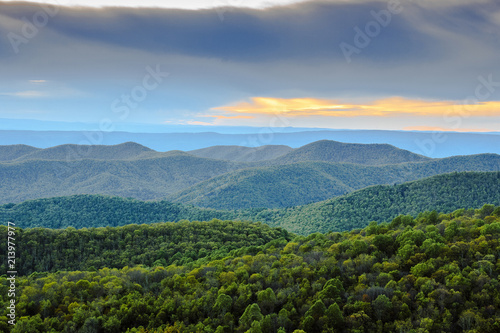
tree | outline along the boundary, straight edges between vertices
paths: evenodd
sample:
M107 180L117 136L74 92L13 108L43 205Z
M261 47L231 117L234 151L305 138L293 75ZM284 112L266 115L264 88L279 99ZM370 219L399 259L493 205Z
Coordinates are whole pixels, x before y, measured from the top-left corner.
M345 292L342 282L337 278L334 278L327 281L322 290L319 294L319 298L325 303L329 304L333 302L341 302L341 297Z
M232 302L233 302L231 297L225 294L220 294L217 299L213 307L213 308L219 315L220 316L224 316L226 312L230 311L231 310Z
M279 312L277 320L278 320L278 325L287 331L292 327L293 323L290 319L290 313L284 308L282 308Z
M11 331L13 333L23 333L27 332L34 333L40 333L45 331L43 327L43 323L41 318L39 314L35 315L37 316L29 317L21 317L16 323Z
M332 328L339 329L343 327L344 325L344 318L341 310L337 303L333 303L333 304L329 306L326 312L327 322L329 327Z
M469 331L470 330L475 326L478 321L478 318L474 312L474 311L470 310L466 310L462 312L458 321L459 326L465 331Z
M266 290L263 290L257 293L257 300L260 307L264 313L265 314L267 314L273 312L276 301L276 296L274 292L271 288L267 288Z
M383 295L379 295L372 303L372 306L376 315L378 320L384 320L384 321L388 320L390 312L392 309L392 303L389 298L385 295L381 294Z
M250 329L245 332L246 333L263 333L260 322L256 320L252 322Z
M244 332L249 329L254 321L260 322L263 318L260 308L255 302L254 304L248 305L243 314L240 318L239 322L240 326L240 331Z
M319 300L315 302L306 313L305 316L310 316L315 320L317 321L319 318L323 316L326 310L326 308L322 300Z
M323 317L326 311L326 308L322 300L317 300L309 309L305 314L302 324L305 330L309 332L321 331L322 322L319 318Z

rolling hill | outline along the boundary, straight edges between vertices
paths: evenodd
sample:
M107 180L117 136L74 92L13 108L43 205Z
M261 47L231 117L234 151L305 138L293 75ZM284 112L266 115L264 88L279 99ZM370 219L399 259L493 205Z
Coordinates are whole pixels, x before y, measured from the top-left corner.
M261 223L249 223L234 221L211 220L203 222L192 222L140 224L135 224L118 227L75 229L48 229L36 228L24 229L17 239L19 243L24 242L23 252L27 259L17 263L18 270L29 276L34 272L66 270L84 270L105 268L122 268L126 265L182 265L196 260L221 259L227 256L231 251L255 248L274 240L285 239L290 241L291 237L287 231L280 228L273 228ZM79 252L68 249L69 244L77 245ZM115 243L110 250L109 246L111 241ZM68 256L67 260L61 260L63 256ZM123 246L126 241L129 246ZM1 268L6 268L2 263ZM4 226L0 226L0 232Z
M365 227L371 221L390 221L399 215L415 215L425 210L434 210L449 213L461 208L479 208L486 204L500 205L500 172L477 173L473 172L463 172L440 175L420 180L392 186L383 186L379 185L366 188L347 195L308 205L287 209L262 212L270 225L282 227L292 232L307 234L315 232L342 231ZM253 219L260 220L259 213Z
M9 220L15 221L17 226L24 228L30 228L43 227L55 229L63 229L68 227L81 228L116 226L121 226L131 224L140 224L166 221L177 222L181 220L206 221L216 218L223 219L235 218L235 214L231 212L216 211L211 209L203 209L190 206L163 201L157 202L150 202L140 201L135 199L97 195L73 195L71 196L59 197L30 200L17 204L7 204L0 207L0 220L4 221Z
M41 150L41 149L26 145L20 144L16 144L18 145L6 145L0 146L0 161L10 161L15 160L21 157L38 151Z
M159 153L139 144L130 142L120 144L111 146L101 145L83 145L67 144L43 149L39 149L29 146L19 147L16 154L11 154L10 159L8 154L3 151L7 151L9 146L0 147L0 154L2 161L48 160L70 161L90 159L107 160L127 160L150 157Z
M464 172L440 175L398 185L372 186L343 196L320 202L291 208L273 209L258 208L230 211L206 209L163 201L157 202L146 202L130 199L102 196L84 195L34 200L27 201L19 204L7 204L0 207L0 220L14 220L20 227L27 228L37 227L64 228L71 226L76 228L91 227L117 226L168 221L174 222L182 220L210 220L214 218L225 220L237 220L262 222L274 227L281 227L289 231L301 234L308 234L316 232L341 231L365 227L372 221L390 221L399 215L415 215L424 210L436 210L449 213L461 208L480 208L486 204L500 205L500 172Z
M345 143L327 140L317 141L296 149L283 156L276 158L273 163L278 164L293 163L305 161L315 161L332 162L351 163L367 165L374 165L395 164L407 162L417 162L429 160L430 158L400 149L388 144L359 144Z
M200 207L208 207L218 209L237 209L263 207L274 208L306 204L323 200L354 191L353 184L359 185L360 179L353 176L352 170L364 170L364 174L374 178L379 175L370 174L363 166L357 166L316 162L304 162L287 165L270 167L251 168L239 170L209 179L165 198L170 201L194 205ZM345 184L342 175L346 176L350 175L351 184ZM368 181L362 178L361 182ZM382 182L388 180L383 178Z
M209 179L167 197L169 201L191 204L201 207L220 209L238 209L264 207L269 208L280 208L307 204L324 200L358 190L368 186L401 183L450 172L459 171L495 171L500 170L500 155L483 155L461 156L413 163L373 166L355 164L316 162L304 162L268 167L253 168L238 170Z
M232 127L211 127L212 132L200 132L200 126L177 126L170 128L162 126L154 131L144 129L144 133L132 133L123 128L104 135L102 139L102 144L113 145L131 141L141 144L157 151L166 151L176 149L187 151L195 150L220 145L237 145L244 146L255 142L259 144L285 145L296 148L321 140L330 140L362 144L377 143L386 143L416 153L436 158L484 153L493 153L500 154L500 133L470 133L448 132L440 134L445 140L436 145L432 140L434 132L412 131L355 130L341 130L281 128L273 128L273 135L272 140L262 143L260 131L265 130L268 134L269 128L259 128L251 127L236 129ZM56 130L52 127L45 127L39 122L27 126L10 124L8 119L0 119L0 141L0 145L24 144L40 148L46 148L69 143L76 144L86 141L96 142L87 137L99 137L103 133L96 131L88 131L88 124L83 124L84 129ZM18 129L33 128L40 129L35 131L17 130L6 129ZM71 124L66 123L62 127L68 129ZM99 129L99 123L94 128ZM136 123L133 128L138 128Z
M31 160L15 162L0 163L0 203L19 202L30 199L78 194L105 194L136 198L144 200L159 199L193 185L199 182L241 167L234 162L199 158L182 152L163 153L163 157L145 158L130 160L99 160L95 159L67 161L49 160Z
M322 141L297 149L271 160L244 162L200 157L181 151L158 152L134 143L127 143L114 146L83 146L65 145L41 150L27 146L1 147L0 152L5 152L0 163L0 203L21 202L25 200L77 194L102 194L136 198L142 200L158 200L165 199L207 207L230 209L260 207L289 207L323 200L371 185L397 183L454 171L500 171L500 156L493 154L459 156L442 159L430 159L387 145L364 145ZM260 158L269 157L283 148L269 147L262 148ZM250 159L251 153L241 155L237 149L233 159ZM215 148L218 152L221 158L227 148ZM350 163L364 159L368 165Z

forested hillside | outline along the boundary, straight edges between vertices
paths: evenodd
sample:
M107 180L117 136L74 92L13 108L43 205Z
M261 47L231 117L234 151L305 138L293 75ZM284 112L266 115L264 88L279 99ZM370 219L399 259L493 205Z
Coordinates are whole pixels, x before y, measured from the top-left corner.
M304 161L313 161L336 162L350 163L366 165L375 165L394 164L408 162L417 162L429 160L429 158L405 150L399 149L391 145L385 144L359 144L345 143L327 140L317 141L296 149L287 154L276 159L275 163L292 163Z
M500 303L498 254L500 229L500 207L488 205L479 210L460 210L451 214L425 213L415 219L405 216L396 218L390 223L372 223L365 229L348 232L298 236L290 241L275 239L268 243L234 252L221 259L193 262L189 251L182 252L178 261L187 265L162 266L161 259L152 265L83 271L40 272L17 278L17 325L6 325L7 279L0 276L1 330L14 333L71 332L292 332L474 332L495 333L500 330ZM168 235L158 236L166 226L159 224L150 226L136 226L114 229L98 229L79 231L87 234L93 247L107 247L106 251L99 256L108 256L110 261L121 260L115 267L132 261L125 253L117 254L122 248L141 246L147 234L156 242L166 241ZM81 249L78 243L64 243L65 238L73 239L74 230L58 231L35 229L20 232L25 240L46 239L63 242L65 251L55 256L64 264L71 265ZM221 222L211 222L222 225L212 234L206 228L202 237L219 238L223 232L231 233L245 227L241 224L229 224L226 232ZM0 227L1 243L5 242L6 227ZM101 237L107 233L116 237L107 242ZM190 228L187 224L167 226L167 228ZM246 230L261 230L262 226L251 226ZM164 260L172 260L165 250ZM58 250L52 243L49 251Z
M454 171L500 171L500 156L492 154L453 157L442 159L430 159L387 145L370 145L350 144L328 141L321 141L302 147L275 159L245 162L198 157L185 152L175 151L161 153L131 142L113 146L87 146L65 145L41 150L26 146L0 146L0 203L18 203L26 200L77 194L102 194L136 198L142 200L156 200L167 199L206 207L230 209L263 207L272 208L295 206L323 200L371 185L399 183ZM259 148L263 158L278 148L271 146ZM236 154L233 159L251 159L249 155L241 156ZM347 163L352 162L361 163L362 158L370 165Z
M145 265L150 267L155 266L184 265L200 259L208 260L221 259L234 250L257 253L256 248L272 241L286 242L291 240L288 232L282 229L273 229L264 224L214 220L208 222L194 222L164 223L143 225L131 224L116 228L109 227L76 229L72 228L54 230L39 228L25 229L17 233L16 242L21 245L17 270L28 276L34 272L85 271L106 268L122 268L126 266ZM0 246L7 247L6 227L2 226L0 233L3 237ZM6 261L0 265L0 269L4 272L8 271Z
M431 210L450 212L460 208L479 208L488 203L500 205L500 172L479 173L465 172L440 175L404 184L388 186L375 186L360 190L350 194L325 201L297 207L278 209L259 208L239 210L216 210L199 208L165 201L149 202L113 197L85 195L52 198L27 201L17 205L11 204L0 206L0 219L16 221L22 228L35 227L64 228L71 226L76 228L91 227L120 226L133 223L175 222L182 220L210 220L214 218L224 220L243 220L261 222L274 226L278 226L299 234L308 234L316 232L341 231L365 227L371 221L389 221L401 214L416 216L420 211Z
M72 160L68 162L55 160L31 160L18 162L0 163L0 203L20 202L29 199L78 194L104 194L135 198L144 200L159 199L193 185L199 182L236 169L243 166L234 162L200 158L181 152L169 152L160 157L129 160Z
M289 209L285 209L277 211L264 211L260 213L269 218L268 223L275 226L280 226L290 231L305 234L316 232L341 231L364 227L371 221L389 221L401 214L416 216L420 212L427 210L435 210L445 212L451 212L460 208L470 209L477 208L489 203L500 206L500 172L482 173L469 173L465 172L440 175L417 181L391 186L375 186L366 188L344 196L321 202ZM259 220L259 214L254 218Z
M209 179L165 198L170 201L194 205L200 207L208 207L218 209L238 209L263 207L268 208L277 208L308 204L351 192L356 189L375 184L390 183L404 179L400 168L398 173L387 173L385 169L347 164L337 164L321 162L304 162L272 167L250 168L232 172Z
M370 186L400 183L454 171L498 171L500 167L500 156L494 155L474 155L476 156L456 157L420 163L414 163L378 166L369 166L354 164L318 162L304 162L270 167L252 168L240 170L214 177L172 195L167 196L166 200L203 207L219 209L238 209L263 207L268 208L279 208L303 205L328 199L355 191Z
M31 146L19 144L17 145L1 145L0 148L0 161L11 161L21 157L37 151L41 149L39 149Z
M23 228L31 228L42 227L56 229L71 227L78 228L104 227L111 226L122 226L130 224L139 224L159 222L176 222L181 220L200 221L207 221L215 218L222 219L234 219L236 215L234 212L205 209L164 201L152 202L145 202L130 198L126 198L95 195L75 195L73 196L49 198L45 199L31 200L15 205L7 204L0 206L0 220L10 220L15 221L17 225Z

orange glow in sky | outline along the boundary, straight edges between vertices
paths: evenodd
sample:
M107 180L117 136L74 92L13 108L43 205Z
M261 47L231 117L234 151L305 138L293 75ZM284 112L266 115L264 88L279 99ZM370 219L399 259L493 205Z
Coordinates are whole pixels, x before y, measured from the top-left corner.
M230 114L241 114L286 115L298 117L320 116L333 117L350 117L369 116L384 117L417 116L434 117L458 115L465 117L473 116L490 117L500 116L500 102L496 101L482 102L478 104L462 104L451 101L432 101L408 99L400 97L395 97L380 99L367 103L351 103L338 100L307 98L298 98L290 99L263 97L253 97L250 102L241 102L231 105L213 108L212 110L224 111Z

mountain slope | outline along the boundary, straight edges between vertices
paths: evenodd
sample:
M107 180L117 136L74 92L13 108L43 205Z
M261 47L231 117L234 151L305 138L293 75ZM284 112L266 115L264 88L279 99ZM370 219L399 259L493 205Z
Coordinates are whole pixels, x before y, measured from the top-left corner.
M438 174L456 171L500 171L500 156L492 154L453 157L442 159L428 159L424 161L378 165L342 164L328 162L306 162L309 159L321 158L320 153L324 153L325 159L352 160L353 156L360 158L360 151L352 147L364 145L340 145L357 153L339 156L334 148L340 143L326 141L310 145L273 160L248 163L197 157L181 151L157 152L133 143L111 146L62 146L31 152L13 161L0 162L0 203L19 202L30 199L78 194L106 194L148 200L168 198L180 202L198 204L202 206L232 209L254 207L287 207L322 200L370 185L409 181ZM371 148L380 153L386 149L396 153L395 161L402 161L401 157L414 158L413 154L385 145L381 147L368 145L360 150ZM366 155L370 163L386 163L388 153L382 157ZM13 147L10 156L20 155L19 150L33 150L28 147ZM297 151L306 153L297 155L289 155ZM292 160L306 160L291 164ZM254 167L254 170L237 171Z
M500 172L487 172L479 173L465 172L440 175L420 180L393 186L383 186L379 185L363 189L344 196L335 198L325 201L280 211L264 212L269 216L268 221L271 225L283 227L290 231L305 234L316 232L339 231L365 227L371 221L389 221L401 214L414 216L423 210L435 210L443 212L451 212L460 208L479 208L486 204L500 205ZM259 219L258 215L254 218Z
M0 203L19 202L30 199L77 194L105 194L136 198L144 200L159 199L193 185L199 182L241 167L234 162L198 158L182 152L170 152L159 158L127 160L82 160L70 161L30 160L18 162L0 163Z
M209 179L167 197L171 201L218 209L237 209L263 207L270 208L278 208L302 205L327 199L354 191L368 186L399 183L455 171L495 171L500 170L500 155L486 155L463 156L434 160L424 162L377 166L370 166L355 164L316 162L304 162L285 165L238 170Z
M218 209L237 209L259 207L276 208L310 203L323 200L350 192L354 190L332 174L343 172L348 173L352 170L351 166L336 165L318 162L305 162L282 166L245 169L215 177L195 185L168 197L166 199L175 202L190 204L200 207L208 207Z
M284 145L269 145L267 146L254 147L232 146L215 146L196 150L188 151L188 153L196 156L201 157L242 162L255 162L275 159L292 151L292 148Z
M278 164L299 162L306 161L315 161L334 162L351 163L371 165L396 164L406 162L416 162L429 160L429 158L403 150L387 144L357 144L347 143L325 140L320 140L296 149L281 157L278 158L273 162Z
M463 208L479 208L486 204L500 205L500 172L466 172L445 174L403 184L390 186L375 186L363 189L350 194L325 201L292 208L274 209L252 209L228 211L205 209L162 201L158 202L146 202L130 199L85 195L26 201L17 205L11 204L0 206L0 220L14 220L18 226L25 228L37 227L60 228L71 226L78 228L88 227L118 226L133 223L137 224L170 221L223 219L263 222L274 227L281 227L289 231L304 234L319 232L351 230L365 227L371 221L389 221L401 214L415 214L425 210L437 210L447 213Z
M0 146L0 161L9 161L17 159L21 157L35 152L41 150L41 149L26 145L20 144L16 145L14 145Z
M206 221L216 218L223 219L235 218L235 213L218 211L210 209L203 209L165 201L157 202L147 202L126 198L95 195L72 195L74 196L58 197L33 200L29 200L16 205L10 204L0 206L0 220L11 220L16 221L16 225L23 228L45 227L59 229L70 227L78 228L91 227L121 226L131 224L138 224L160 222L176 222L181 220Z

